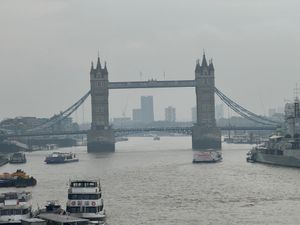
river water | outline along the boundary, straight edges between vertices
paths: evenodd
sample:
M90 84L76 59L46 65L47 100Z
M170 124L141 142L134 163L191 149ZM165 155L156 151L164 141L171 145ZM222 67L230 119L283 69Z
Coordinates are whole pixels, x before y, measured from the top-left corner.
M191 137L161 137L161 141L155 141L151 138L143 137L141 138L130 138L128 142L121 142L116 144L116 152L109 154L86 154L86 147L64 148L59 151L72 151L76 153L80 161L76 163L57 165L48 165L43 162L49 151L38 151L27 154L27 163L23 165L14 165L8 164L0 168L1 172L12 172L19 168L24 170L37 179L38 183L35 187L25 188L33 192L33 208L43 207L47 200L59 200L64 207L67 197L68 180L75 178L101 178L105 206L107 214L107 224L112 225L154 225L213 225L224 224L254 225L265 224L280 225L284 224L293 225L300 224L300 169L246 163L246 152L250 149L251 145L235 145L223 144L223 162L214 164L192 164ZM14 188L1 188L2 193Z

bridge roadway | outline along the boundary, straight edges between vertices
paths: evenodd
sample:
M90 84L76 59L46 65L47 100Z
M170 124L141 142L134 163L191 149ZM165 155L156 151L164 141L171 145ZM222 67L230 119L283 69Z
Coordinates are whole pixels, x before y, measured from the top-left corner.
M180 133L191 134L192 127L161 127L153 128L149 127L151 128L122 128L114 129L115 133L118 134L126 134L135 133L146 132L157 131L161 132ZM33 133L11 134L4 134L0 135L0 139L10 138L25 137L51 136L73 135L87 134L88 130L81 130L79 131L75 131L53 132L45 132ZM227 126L223 127L219 127L220 130L225 131L231 130L236 131L240 130L241 131L263 131L261 130L270 131L275 130L277 127L272 126L256 127L255 126L251 127L232 127Z
M194 87L197 85L196 84L195 80L167 80L161 81L153 80L149 80L147 81L139 81L119 82L109 82L108 87L110 89L126 89L145 88L164 88L183 87Z

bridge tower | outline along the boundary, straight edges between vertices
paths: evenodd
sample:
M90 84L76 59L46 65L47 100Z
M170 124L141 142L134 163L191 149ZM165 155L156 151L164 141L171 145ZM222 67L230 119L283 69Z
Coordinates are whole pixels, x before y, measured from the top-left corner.
M115 152L115 144L114 133L109 124L109 110L108 101L109 95L108 84L109 84L107 67L106 62L103 69L101 65L99 55L98 57L97 64L95 69L92 62L90 73L90 80L91 100L92 118L91 129L87 135L87 148L88 152Z
M201 150L208 149L221 149L221 134L220 130L216 127L215 112L215 87L214 68L212 60L210 60L208 65L204 52L203 56L201 66L199 60L197 61L195 71L196 90L197 120L192 129L192 145L193 149L197 149Z

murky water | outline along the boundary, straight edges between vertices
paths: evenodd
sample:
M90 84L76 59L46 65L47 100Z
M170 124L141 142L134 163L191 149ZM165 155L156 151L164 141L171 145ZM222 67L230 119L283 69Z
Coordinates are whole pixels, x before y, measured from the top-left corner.
M223 145L223 162L215 164L192 164L191 137L161 137L161 141L154 141L150 138L130 138L128 142L117 143L117 151L112 154L87 154L85 147L60 149L63 151L75 151L81 161L74 163L58 165L48 165L43 162L45 157L49 152L40 151L27 154L27 164L21 165L12 165L8 164L0 168L0 172L13 172L19 167L38 179L38 185L32 188L25 188L33 191L33 207L43 206L47 200L58 199L64 207L67 196L67 187L69 178L101 177L105 207L108 216L107 221L109 225L135 225L146 224L172 225L176 224L185 225L210 225L227 224L252 225L265 224L280 225L284 224L293 225L300 224L300 169L297 169L246 163L246 153L249 149L250 145ZM3 187L0 191L4 192L9 189Z

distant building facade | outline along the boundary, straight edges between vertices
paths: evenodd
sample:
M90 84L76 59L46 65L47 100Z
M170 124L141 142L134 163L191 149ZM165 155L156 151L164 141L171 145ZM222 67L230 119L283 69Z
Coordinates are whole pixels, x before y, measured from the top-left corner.
M216 109L216 120L218 120L222 118L224 118L224 105L222 104L217 104L216 107L215 111Z
M165 109L165 121L171 122L175 122L176 120L176 109L174 107L170 106L166 108Z
M141 96L141 111L142 121L146 123L153 122L154 120L154 113L153 100L153 96Z
M141 96L140 102L141 106L141 108L137 109L133 109L132 114L132 119L135 123L136 122L150 123L154 121L154 113L153 100L153 96Z
M133 109L132 112L132 120L136 122L141 122L142 120L142 118L141 109Z
M197 122L197 114L196 107L192 107L191 109L192 121L193 123Z

